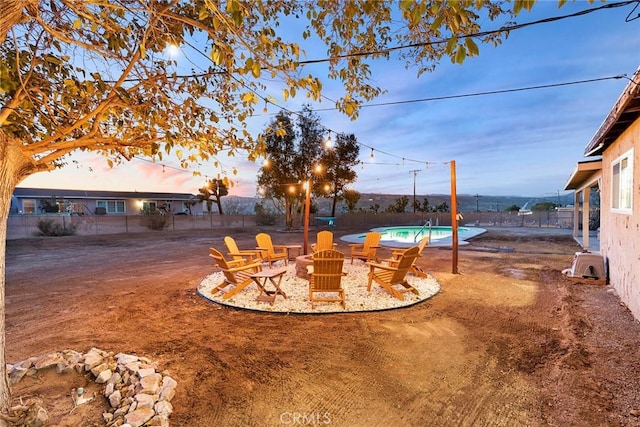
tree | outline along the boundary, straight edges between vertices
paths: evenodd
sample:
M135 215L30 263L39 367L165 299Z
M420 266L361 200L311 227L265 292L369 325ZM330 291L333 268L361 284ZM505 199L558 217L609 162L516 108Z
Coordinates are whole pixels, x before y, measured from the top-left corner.
M199 191L197 197L198 201L206 203L207 211L211 214L213 201L215 201L217 206L219 215L223 215L221 201L221 197L228 195L228 189L227 185L223 179L211 179L206 181L205 185L197 191Z
M349 212L355 212L357 204L361 198L361 194L357 191L352 189L343 189L343 198L347 204L347 208ZM334 216L336 215L331 215Z
M292 229L296 227L303 212L302 208L306 191L305 185L312 180L313 176L319 172L316 168L320 164L323 137L326 131L321 127L318 117L306 105L297 117L297 122L293 122L289 113L283 112L278 113L273 121L269 123L262 137L265 143L268 162L258 172L258 184L264 197L273 201L285 214L285 221L287 229ZM320 191L319 185L312 185L312 190L315 194Z
M429 202L427 198L424 198L421 204L417 199L415 202L415 206L414 206L416 211L425 213L430 211L429 210Z
M550 211L554 210L559 206L555 203L546 201L548 202L539 202L534 205L531 209L533 211Z
M224 149L231 155L241 152L253 161L264 153L264 142L251 137L244 123L258 104L272 101L260 94L266 83L262 78L281 81L283 99L302 95L318 101L322 92L321 77L304 72L300 44L288 41L281 33L287 20L309 20L300 35L290 35L294 41L311 38L327 47L327 78L341 81L345 92L334 105L351 118L357 117L359 106L383 92L373 84L370 61L390 58L390 47L409 46L397 55L409 65L415 65L418 75L432 70L444 56L459 64L480 52L472 36L480 31L480 22L514 16L522 8L529 9L533 3L527 0L514 0L513 10L505 10L500 0L465 0L450 2L369 2L365 3L334 0L311 2L299 0L259 2L193 0L188 2L128 0L109 2L93 0L2 0L0 10L0 222L6 225L12 192L23 179L32 174L64 166L69 154L79 149L102 153L109 164L141 156L157 159L173 152L185 166L210 159ZM174 60L164 58L163 52L169 44L193 46L212 62L196 73L185 75L177 73ZM0 350L4 349L4 316L5 244L0 248ZM6 412L11 398L6 374L0 377L0 411ZM498 44L507 33L503 31L477 37L479 42ZM0 240L6 240L6 227L1 226ZM4 351L0 351L0 366L5 366Z
M344 134L337 134L334 146L327 148L320 161L326 168L325 175L326 179L331 185L331 189L333 201L332 203L331 216L335 218L337 202L341 199L345 197L345 187L356 180L357 174L353 168L359 163L358 157L359 155L359 145L356 138L353 134L348 135Z
M520 206L513 204L505 209L506 212L518 212L521 208Z
M401 197L396 199L395 203L387 207L387 212L394 212L401 213L405 212L407 206L409 202L409 200L408 196L403 196Z

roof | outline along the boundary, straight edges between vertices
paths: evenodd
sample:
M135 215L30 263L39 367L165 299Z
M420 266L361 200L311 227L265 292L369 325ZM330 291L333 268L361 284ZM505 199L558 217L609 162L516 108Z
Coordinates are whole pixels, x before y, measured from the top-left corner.
M87 190L52 189L34 188L25 188L17 187L14 191L14 196L24 198L28 197L39 198L51 197L73 199L140 199L163 200L189 200L196 197L188 193L168 193L146 192L99 191Z
M636 120L640 118L640 67L639 67L605 119L585 149L585 157L600 155Z
M577 166L565 186L563 190L579 190L594 184L601 175L602 167L602 162L601 158L596 160L589 160L578 162Z

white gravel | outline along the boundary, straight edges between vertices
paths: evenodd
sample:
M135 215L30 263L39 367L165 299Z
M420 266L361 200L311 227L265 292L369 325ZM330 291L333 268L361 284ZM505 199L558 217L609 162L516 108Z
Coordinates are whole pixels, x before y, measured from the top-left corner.
M200 295L216 303L229 306L254 310L270 312L297 313L330 313L385 310L409 306L425 300L433 296L439 292L440 286L434 277L430 275L426 278L420 278L411 274L407 274L407 281L419 291L419 296L409 292L404 294L404 300L400 300L394 297L374 282L370 292L367 291L367 276L370 268L362 262L356 260L352 266L347 260L344 265L344 270L348 274L341 279L346 295L346 309L338 302L316 302L313 310L308 295L308 281L297 277L295 273L295 262L290 262L280 287L286 293L287 299L278 294L273 305L267 302L255 301L259 293L256 285L252 284L228 300L223 300L221 292L212 293L212 289L222 282L223 276L221 272L216 272L205 277L198 286L197 290ZM283 263L275 263L274 269L283 267ZM270 283L266 289L273 289Z

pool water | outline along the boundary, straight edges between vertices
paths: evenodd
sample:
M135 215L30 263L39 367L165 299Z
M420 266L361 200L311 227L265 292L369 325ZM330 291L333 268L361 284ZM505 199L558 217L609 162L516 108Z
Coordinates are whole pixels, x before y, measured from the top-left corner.
M394 227L378 227L371 230L381 232L381 246L406 247L414 246L424 237L430 237L428 246L451 246L452 242L452 227L448 226L398 226ZM486 232L486 230L478 227L458 227L458 240L459 244L468 244L466 240ZM363 243L366 233L342 236L340 239L352 243Z

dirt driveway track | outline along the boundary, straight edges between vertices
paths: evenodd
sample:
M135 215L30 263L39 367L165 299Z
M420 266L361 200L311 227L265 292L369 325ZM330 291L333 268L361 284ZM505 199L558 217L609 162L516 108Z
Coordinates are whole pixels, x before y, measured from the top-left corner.
M560 272L569 266L578 247L565 230L526 231L515 229L491 229L460 250L458 275L451 274L451 251L431 247L418 262L437 278L443 288L438 295L416 306L387 312L316 315L266 314L221 307L196 295L196 284L214 269L207 252L210 245L223 249L224 234L233 235L241 248L255 246L255 229L176 233L28 239L7 242L7 361L13 362L67 348L85 352L94 347L116 353L123 352L149 357L178 381L171 426L284 426L307 425L361 426L640 426L640 418L633 416L640 407L640 326L607 286L579 285L567 281ZM107 403L98 399L71 412L70 388L88 384L84 377L46 373L24 380L14 388L14 395L39 394L50 411L52 425L69 426L103 426L102 415ZM275 244L301 243L301 234L270 231ZM338 236L364 230L340 230ZM347 243L339 242L339 249L347 251Z

